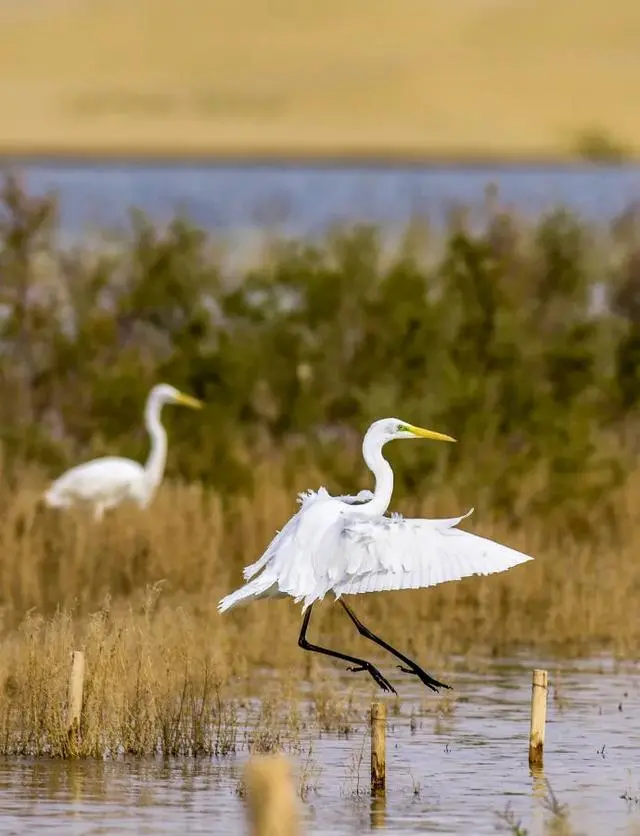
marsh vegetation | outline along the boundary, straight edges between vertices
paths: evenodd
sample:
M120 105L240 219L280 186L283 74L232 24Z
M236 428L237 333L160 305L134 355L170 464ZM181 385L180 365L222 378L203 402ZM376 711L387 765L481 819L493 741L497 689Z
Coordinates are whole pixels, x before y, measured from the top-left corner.
M3 641L0 647L0 749L5 752L64 754L63 710L70 649L86 649L88 672L81 754L117 752L221 753L235 747L243 683L262 665L282 673L284 682L320 680L331 668L306 659L296 646L299 609L289 601L261 604L220 617L215 603L239 582L241 567L254 560L295 507L295 491L321 484L338 493L371 486L360 454L361 434L372 419L389 413L455 435L458 445L415 445L389 450L398 479L393 508L408 515L454 515L475 506L469 528L537 556L535 562L512 572L417 592L364 596L353 605L393 643L429 660L436 676L461 652L467 663L525 648L565 657L601 651L632 657L640 637L638 619L629 618L640 588L637 443L640 339L638 219L632 208L607 228L592 228L561 209L528 224L489 204L479 227L457 212L442 237L415 223L395 252L383 250L376 229L359 226L337 229L320 243L272 241L261 261L241 275L227 270L215 241L180 217L159 229L134 212L128 233L102 247L64 249L57 239L55 199L29 196L10 178L3 186L0 222L0 394L0 600ZM38 500L48 479L80 460L113 451L141 459L147 454L141 412L147 390L162 379L206 401L203 413L166 416L170 439L168 477L147 513L118 508L102 524L43 508ZM343 617L326 603L316 627L332 643L354 648L360 640ZM349 711L325 706L321 687L314 696L318 727L350 728Z

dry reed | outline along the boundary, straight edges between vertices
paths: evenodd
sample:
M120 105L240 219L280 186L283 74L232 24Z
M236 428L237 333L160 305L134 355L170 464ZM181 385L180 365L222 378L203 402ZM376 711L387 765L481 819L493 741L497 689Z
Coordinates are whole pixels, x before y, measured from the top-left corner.
M79 516L55 514L38 506L42 482L34 471L26 471L14 486L0 486L0 537L3 640L0 646L0 753L101 756L120 754L225 755L243 746L254 752L298 750L311 722L315 732L330 731L348 735L361 718L362 709L348 693L337 694L325 680L333 664L298 651L299 610L291 601L263 602L219 616L216 601L241 581L240 566L254 559L296 506L281 474L273 470L260 476L253 499L229 499L225 506L219 496L198 486L166 483L147 513L124 508L112 513L101 526ZM529 647L569 654L605 648L621 655L633 653L640 635L637 620L628 618L640 580L637 556L640 528L634 509L640 486L634 475L619 500L626 522L621 543L547 542L545 532L523 522L518 530L508 530L495 521L471 518L470 528L535 554L537 561L502 575L470 579L431 590L363 596L354 603L365 621L385 630L385 637L429 662L429 669L439 676L449 654L465 651L470 657ZM84 649L87 662L84 709L77 752L69 753L64 712L71 650ZM336 609L324 604L311 628L328 644L353 649L360 640ZM464 510L454 496L442 496L400 510L424 514L452 514ZM251 683L260 664L279 670L271 692ZM299 700L305 680L311 683L311 717L301 714Z
M271 666L287 666L305 656L296 647L300 608L288 601L258 603L220 616L215 608L220 597L241 583L241 567L257 558L273 535L297 507L283 472L258 466L254 496L223 498L199 485L165 484L147 513L124 507L110 514L102 526L78 515L66 515L40 507L39 493L44 483L30 470L14 485L0 485L0 555L2 621L5 631L16 627L31 608L46 616L60 608L80 616L96 611L105 600L139 602L148 584L162 584L162 605L188 613L214 642L218 652L233 647L233 658ZM626 616L640 577L636 556L640 529L634 508L640 489L640 473L630 478L617 500L621 520L615 540L574 541L570 536L549 540L544 526L523 520L518 528L502 526L499 520L472 516L462 526L536 555L535 562L500 575L469 579L429 590L363 595L355 604L374 625L384 623L386 632L413 652L450 653L474 650L500 651L523 646L540 646L567 651L598 646L624 654L638 639L638 625ZM450 515L467 510L459 498L445 492L424 500L392 504L392 508L411 515L429 516ZM351 627L336 609L324 604L311 626L336 640L356 640ZM308 484L315 484L317 477L309 475ZM284 639L274 644L273 634Z

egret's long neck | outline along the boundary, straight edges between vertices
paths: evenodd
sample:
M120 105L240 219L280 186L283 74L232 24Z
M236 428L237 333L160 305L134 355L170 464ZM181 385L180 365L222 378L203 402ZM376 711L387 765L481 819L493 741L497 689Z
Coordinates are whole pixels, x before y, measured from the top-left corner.
M145 409L145 425L150 436L151 446L150 452L145 465L145 472L148 499L154 494L162 479L165 467L167 454L167 436L160 420L161 403L154 399L148 402Z
M378 438L365 436L363 443L363 456L367 465L373 473L375 478L375 486L373 499L357 507L359 513L361 511L369 516L379 516L385 513L391 501L394 480L392 468L382 454L382 444Z

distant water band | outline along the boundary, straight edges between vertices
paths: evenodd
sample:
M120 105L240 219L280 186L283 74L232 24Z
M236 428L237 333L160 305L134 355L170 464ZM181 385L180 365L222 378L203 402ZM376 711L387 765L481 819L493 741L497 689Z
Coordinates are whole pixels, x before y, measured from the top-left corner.
M11 166L23 175L25 186L34 194L54 189L60 197L62 234L72 239L89 230L126 227L130 209L137 206L158 223L166 221L179 211L202 227L238 238L272 227L284 234L298 236L318 234L333 224L343 222L372 222L389 229L400 228L414 215L426 216L437 226L454 204L481 206L487 185L497 185L500 201L531 217L561 203L591 220L608 220L640 198L640 166L561 168L478 168L360 167L236 165L156 165L30 162Z

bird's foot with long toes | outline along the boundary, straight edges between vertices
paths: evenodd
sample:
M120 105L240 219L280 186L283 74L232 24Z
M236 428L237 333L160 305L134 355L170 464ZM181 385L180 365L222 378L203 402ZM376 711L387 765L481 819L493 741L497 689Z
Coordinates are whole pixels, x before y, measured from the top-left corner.
M441 688L449 690L452 690L452 687L437 680L432 677L420 668L409 668L398 664L398 668L405 673L417 676L427 687L436 692Z
M388 691L397 695L397 692L388 680L382 675L380 671L371 664L348 667L347 670L351 672L358 672L367 671L383 691Z

